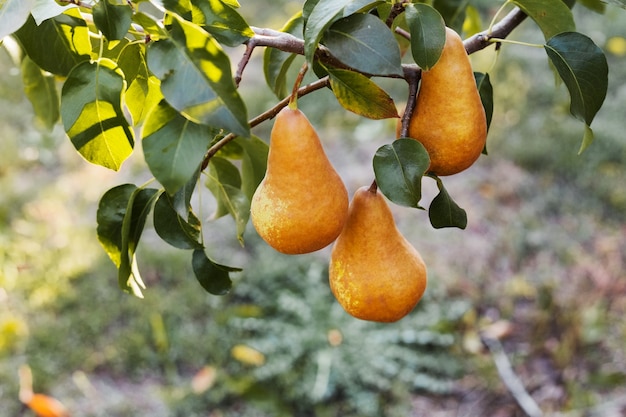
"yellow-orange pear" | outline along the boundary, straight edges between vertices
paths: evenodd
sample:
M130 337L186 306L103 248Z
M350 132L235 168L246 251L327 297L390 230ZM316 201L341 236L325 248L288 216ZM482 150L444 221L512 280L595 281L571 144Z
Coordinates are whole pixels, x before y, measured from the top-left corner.
M431 160L429 171L441 176L456 174L470 167L478 158L485 147L487 132L486 116L476 84L468 54L459 35L452 29L446 27L446 40L440 59L431 69L422 73L420 88L418 92L416 108L411 118L408 131L409 137L416 139L422 143L428 152Z
M331 291L344 309L353 316L360 319L379 322L393 322L402 318L412 311L423 295L427 284L427 270L421 255L397 229L393 216L385 199L379 191L370 187L361 187L356 191L350 204L348 218L344 227L332 248L329 270L329 280Z
M278 251L287 254L301 254L315 251L327 246L335 240L341 231L346 220L349 201L347 191L341 179L327 158L317 133L306 117L300 110L287 107L279 112L271 132L266 175L255 192L251 202L251 220L259 235L271 246Z

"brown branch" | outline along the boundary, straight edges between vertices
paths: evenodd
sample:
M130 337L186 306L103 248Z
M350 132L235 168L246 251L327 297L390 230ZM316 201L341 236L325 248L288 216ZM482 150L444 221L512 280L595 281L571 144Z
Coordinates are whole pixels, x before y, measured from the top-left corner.
M408 133L410 120L416 106L417 98L418 87L421 76L421 70L414 71L406 72L405 76L409 85L409 94L404 112L402 117L401 126L400 137L408 137Z
M248 123L251 128L256 126L267 120L274 118L282 109L288 105L292 95L290 95L283 99L271 108L252 119ZM206 154L201 166L201 172L207 167L211 157L212 157L222 148L237 137L234 133L229 133L210 147ZM325 87L329 85L329 77L326 76L302 87L297 90L297 96L301 97Z
M464 41L464 44L468 54L471 54L487 47L493 43L491 40L495 38L503 39L509 36L511 32L525 20L527 16L522 10L516 7L497 23L492 27L491 31L487 30L474 35Z

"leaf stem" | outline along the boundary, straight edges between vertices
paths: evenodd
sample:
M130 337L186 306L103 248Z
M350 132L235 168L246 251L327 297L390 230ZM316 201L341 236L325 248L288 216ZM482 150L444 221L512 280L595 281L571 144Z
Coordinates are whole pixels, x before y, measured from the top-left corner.
M544 48L544 45L540 44L530 43L521 41L517 41L508 39L494 38L490 38L489 42L494 43L505 43L524 46L539 48Z

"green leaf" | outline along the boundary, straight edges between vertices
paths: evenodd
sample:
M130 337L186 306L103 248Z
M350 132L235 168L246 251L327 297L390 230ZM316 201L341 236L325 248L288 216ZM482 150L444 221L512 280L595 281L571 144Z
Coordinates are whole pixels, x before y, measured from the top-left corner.
M458 33L463 33L463 24L465 20L466 10L468 4L468 0L433 0L433 7L440 13L444 20L446 25Z
M161 93L159 80L150 73L147 66L146 57L146 44L133 42L127 45L123 48L118 58L117 63L124 74L126 82L125 99L125 103L132 117L134 126L140 124L146 117L152 109L156 107L163 98Z
M381 192L394 203L404 206L420 208L421 192L421 179L431 163L427 152L421 143L413 139L407 138L401 138L396 140L391 144L384 145L378 149L373 159L373 166L377 185Z
M153 175L164 187L171 196L187 183L197 170L202 162L211 140L216 132L208 126L196 124L183 117L163 100L147 117L142 130L144 157Z
M360 73L347 70L329 69L331 87L340 104L348 110L365 117L377 120L381 119L399 117L393 99L381 88L371 80Z
M136 188L130 196L122 224L121 231L121 260L118 270L118 283L121 289L143 299L142 291L145 287L138 270L136 263L136 249L140 239L147 218L159 193L157 189L141 188Z
M346 17L356 13L366 13L379 5L385 4L385 1L381 0L353 0L347 5L346 5L343 11L343 17Z
M297 55L293 53L284 52L276 48L266 48L264 54L264 75L267 84L279 99L286 97L288 93L287 86L287 75L290 67ZM301 35L303 27L303 19L300 11L286 23L280 31L291 34L296 36Z
M53 1L43 0L35 0L35 6L32 10L31 13L37 25L39 25L46 20L52 18L61 14L70 8L78 8L78 6L73 4L67 4L64 6L62 6L57 3Z
M199 249L203 248L201 232L202 232L201 222L189 207L183 217L175 210L176 197L171 197L166 193L162 193L155 204L153 216L154 227L157 234L166 242L174 247L181 249Z
M65 130L77 151L88 161L118 171L123 162L132 152L134 144L134 137L122 109L122 95L125 86L123 77L116 68L116 64L109 60L103 59L96 62L84 62L76 66L69 75L62 88L61 115Z
M60 106L58 94L54 77L48 73L44 73L28 56L24 56L21 63L21 72L25 93L33 107L37 120L49 131L53 129L60 117L59 106Z
M335 22L324 36L322 41L334 56L346 65L360 72L373 75L403 75L401 63L400 50L393 34L381 20L370 14L355 14Z
M202 26L222 44L233 47L240 45L252 37L254 33L247 23L235 9L222 0L192 0L192 4L202 13L204 18Z
M545 46L546 53L567 87L571 98L570 111L573 116L585 122L589 127L604 101L608 87L608 65L604 53L591 39L584 35L576 32L566 32L555 36L549 40ZM585 149L593 136L588 128L585 134L585 138L581 151Z
M148 49L148 67L161 81L161 89L165 98L172 107L194 122L224 129L242 136L249 136L246 107L237 90L232 77L230 62L228 56L214 39L200 27L176 17L172 23L171 38L153 42Z
M474 72L474 75L481 100L483 107L485 111L488 129L492 119L494 106L493 99L493 88L491 83L490 78L488 73L482 73Z
M307 1L303 9L303 16L305 16L306 22L304 30L304 47L305 57L308 62L312 62L315 51L326 29L336 20L342 17L343 8L351 2L351 0L318 0L314 1Z
M568 6L561 0L513 0L512 2L516 5L530 17L532 18L542 31L546 40L547 40L560 33L565 32L574 32L576 28L572 13Z
M148 15L138 11L134 11L132 18L132 21L142 27L146 35L148 35L152 41L155 41L167 38L170 36L167 32L155 19Z
M205 252L201 248L193 251L192 260L192 268L197 279L203 288L210 293L214 295L223 295L229 292L232 286L232 282L229 276L229 272L238 272L242 269L221 265L216 263L206 256Z
M465 229L467 225L467 216L465 210L458 206L456 202L451 198L440 179L436 178L439 193L432 201L429 208L429 218L433 227L439 229L439 228L456 227L461 229Z
M413 58L418 66L424 70L429 70L440 58L446 40L445 25L444 20L437 10L430 6L425 4L408 4L405 9L406 16L406 20L411 36L411 49Z
M269 147L266 143L256 136L252 136L250 139L238 137L235 141L240 144L244 151L241 167L241 178L242 180L241 189L248 199L251 201L255 191L265 175L266 170Z
M241 189L227 182L221 180L234 182L233 177L222 176L221 178L213 172L209 171L206 185L215 197L218 202L222 204L235 221L238 241L243 245L244 240L243 235L250 216L250 201Z
M92 14L95 25L109 41L114 40L120 40L124 38L130 28L133 12L131 8L128 4L116 4L108 0L100 0L92 7Z
M47 20L37 25L32 17L16 32L16 36L28 56L42 69L57 75L67 76L74 66L90 59L91 49L87 25L77 8L71 8L62 14Z
M35 5L35 0L0 0L0 40L18 30L26 22L30 15L31 11Z
M97 212L97 233L98 239L107 254L118 269L118 281L121 288L141 298L141 289L145 288L136 267L135 251L154 200L158 195L158 190L139 188L132 184L123 184L110 189L101 197Z
M229 205L231 204L226 193L223 192L221 185L227 185L240 190L242 183L241 176L237 167L225 158L215 156L210 159L209 166L209 173L207 183L207 187L210 189L217 201L217 207L212 217L216 219L230 213Z

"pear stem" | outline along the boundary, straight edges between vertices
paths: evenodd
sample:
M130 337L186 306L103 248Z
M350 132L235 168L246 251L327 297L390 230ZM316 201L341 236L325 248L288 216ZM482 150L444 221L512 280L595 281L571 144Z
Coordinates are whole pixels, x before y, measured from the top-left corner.
M368 190L371 193L376 194L378 188L376 180L374 180L370 186Z
M298 91L306 73L308 69L308 65L306 61L301 67L293 86L292 92L290 96L288 105L290 109L295 110L297 109Z

